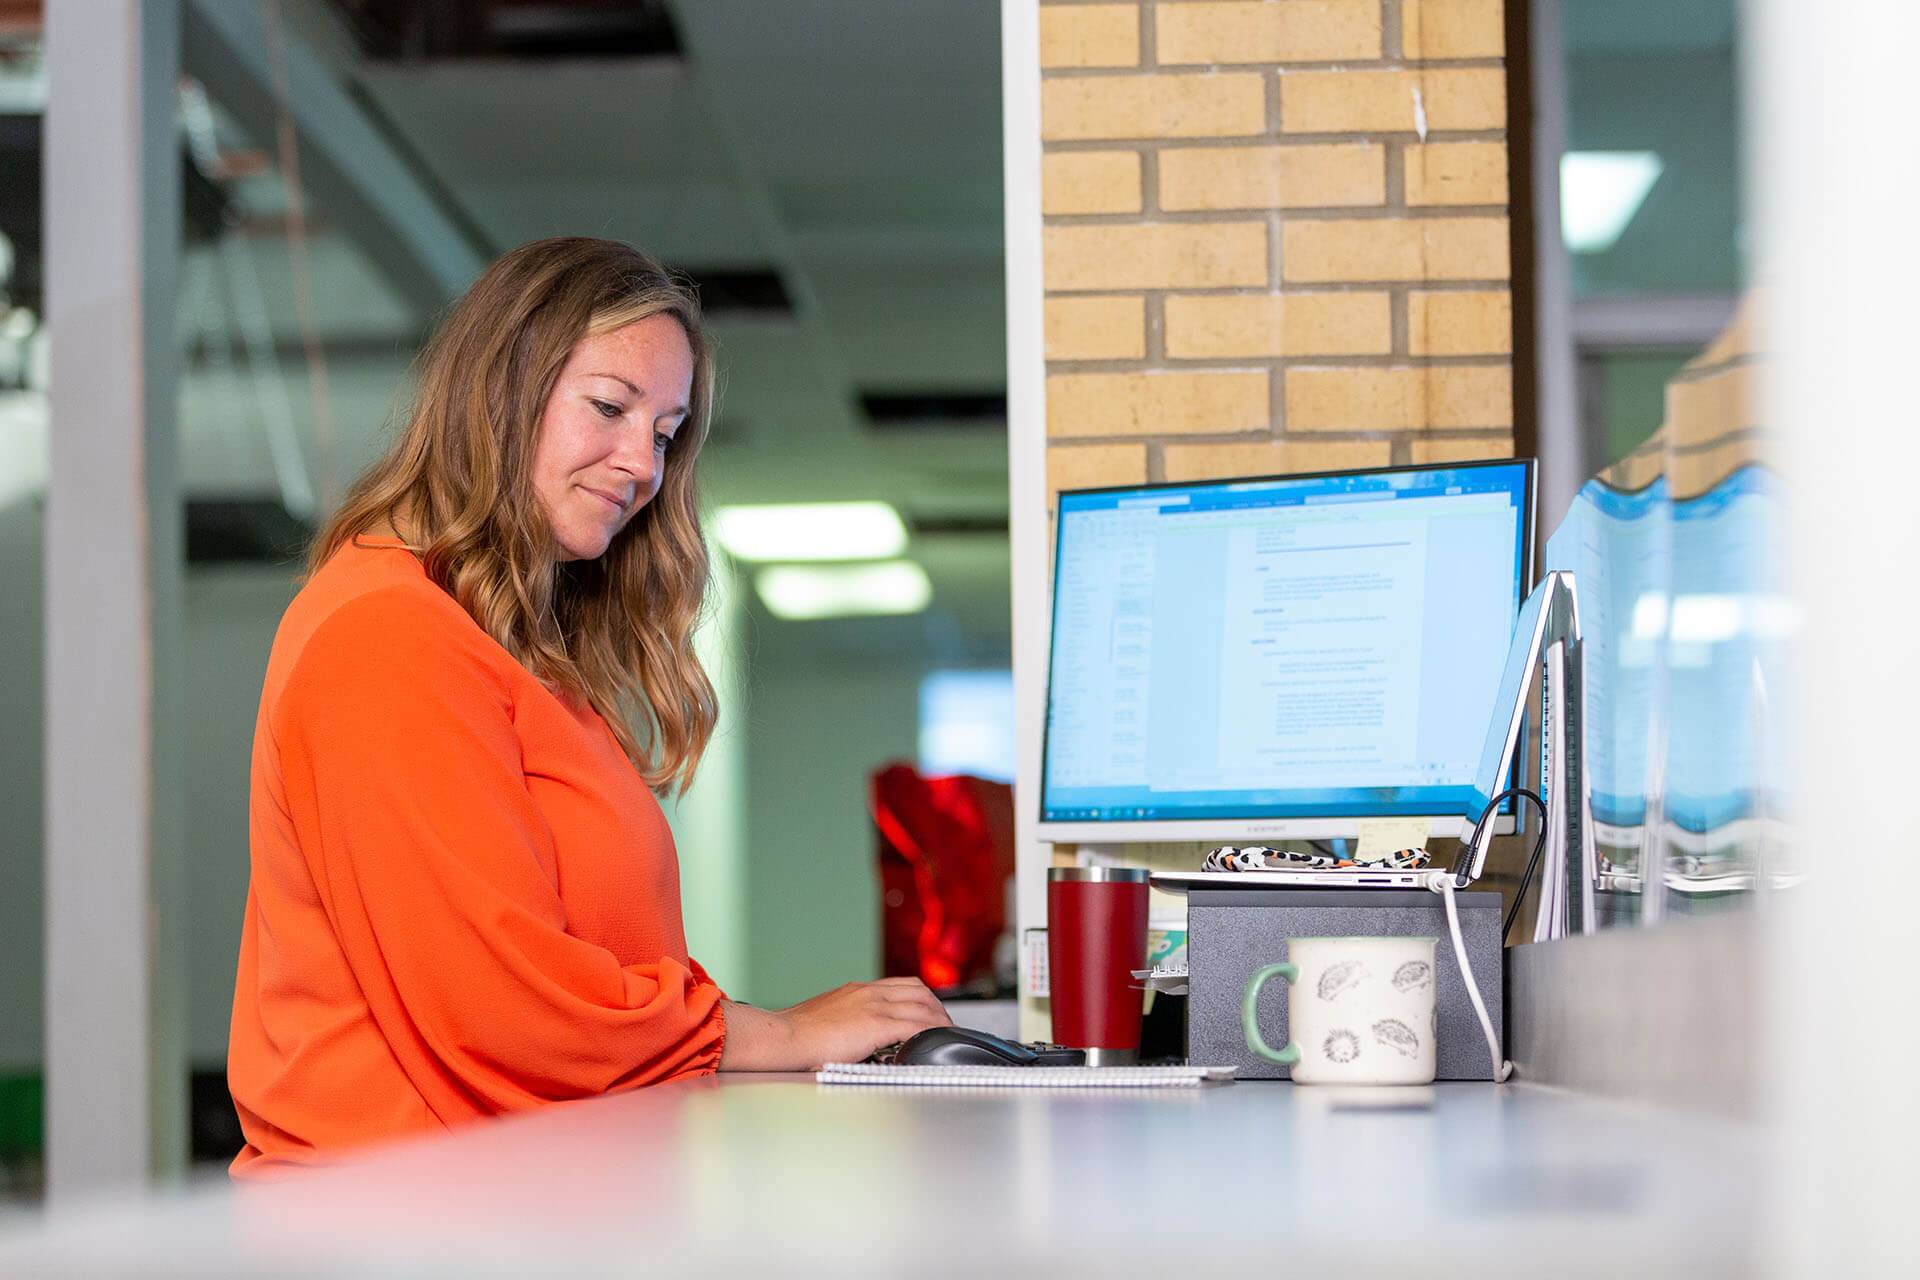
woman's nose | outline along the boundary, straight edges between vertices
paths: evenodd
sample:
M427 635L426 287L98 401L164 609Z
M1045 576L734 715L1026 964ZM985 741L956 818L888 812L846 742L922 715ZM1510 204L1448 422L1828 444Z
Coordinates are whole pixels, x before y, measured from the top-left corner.
M612 460L617 467L633 475L643 486L651 480L656 466L656 453L652 445L652 434L650 430L643 435L637 432L623 435Z

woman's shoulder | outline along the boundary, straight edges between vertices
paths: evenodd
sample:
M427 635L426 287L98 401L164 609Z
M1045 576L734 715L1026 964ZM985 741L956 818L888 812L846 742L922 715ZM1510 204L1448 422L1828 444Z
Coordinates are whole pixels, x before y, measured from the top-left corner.
M363 545L356 540L343 544L314 573L292 601L282 627L291 622L312 634L324 629L335 634L357 635L392 627L425 630L428 634L478 628L454 599L428 577L418 559L401 545Z
M502 684L512 661L451 597L429 578L413 555L399 547L364 547L348 543L333 554L299 591L283 616L270 657L266 692L272 698L298 673L325 679L345 673L360 679L442 678L468 672L487 672Z

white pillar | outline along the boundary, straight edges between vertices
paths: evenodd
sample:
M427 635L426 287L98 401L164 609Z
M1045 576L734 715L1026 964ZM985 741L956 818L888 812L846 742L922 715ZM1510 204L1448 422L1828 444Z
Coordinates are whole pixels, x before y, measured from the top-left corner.
M177 875L183 798L174 751L183 549L175 428L174 282L179 254L181 152L174 127L181 24L177 0L104 0L47 6L49 89L44 146L47 307L51 336L49 493L46 522L46 1048L48 1189L53 1200L140 1183L180 1165L184 1157L183 996L177 942Z
M1920 46L1920 8L1910 0L1856 0L1843 6L1795 0L1748 0L1747 131L1755 210L1765 420L1775 432L1789 518L1788 567L1801 621L1793 672L1800 689L1791 773L1806 883L1773 899L1764 988L1773 994L1768 1068L1778 1144L1759 1253L1776 1275L1912 1275L1920 1261L1920 1095L1911 1078L1920 1038L1910 995L1915 939L1912 869L1920 838L1913 728L1920 723L1920 665L1914 660L1915 571L1920 555L1913 477L1920 474L1911 300L1920 290L1920 240L1913 235L1912 64Z
M1012 652L1018 746L1015 787L1016 885L1016 928L1021 934L1021 990L1026 990L1025 929L1045 926L1046 870L1052 848L1038 840L1038 787L1050 633L1045 418L1044 297L1042 254L1039 19L1037 0L1001 0L1004 195L1012 624ZM1021 995L1021 1038L1045 1038L1049 1007Z
M1536 526L1543 541L1557 529L1584 483L1600 465L1580 423L1571 264L1562 236L1559 168L1566 147L1569 86L1562 0L1532 0L1528 13L1532 136L1514 144L1531 144L1533 171L1531 199L1534 229L1534 347L1537 417L1537 451L1540 469Z

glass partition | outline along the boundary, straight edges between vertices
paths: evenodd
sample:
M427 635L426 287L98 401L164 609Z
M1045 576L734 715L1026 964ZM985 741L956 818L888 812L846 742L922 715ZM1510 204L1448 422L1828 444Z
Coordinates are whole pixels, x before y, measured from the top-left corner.
M1594 472L1557 528L1547 527L1541 568L1575 573L1585 647L1584 759L1593 810L1596 922L1601 926L1723 910L1785 873L1780 848L1783 689L1791 616L1780 590L1782 478L1770 465L1752 385L1762 348L1752 329L1741 170L1740 29L1737 1L1559 0L1565 83L1537 88L1560 96L1567 146L1558 166L1542 166L1543 180L1558 180L1570 281L1581 448Z

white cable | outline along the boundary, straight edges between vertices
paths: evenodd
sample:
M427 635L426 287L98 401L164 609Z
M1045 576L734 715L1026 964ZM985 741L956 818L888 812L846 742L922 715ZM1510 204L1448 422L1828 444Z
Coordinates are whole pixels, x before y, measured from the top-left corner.
M1449 872L1437 872L1426 880L1429 889L1442 895L1453 947L1470 999L1486 1038L1492 1062L1494 1082L1499 1083L1507 1081L1513 1072L1513 1064L1502 1057L1501 1048L1482 998L1469 961L1458 913L1453 875Z

